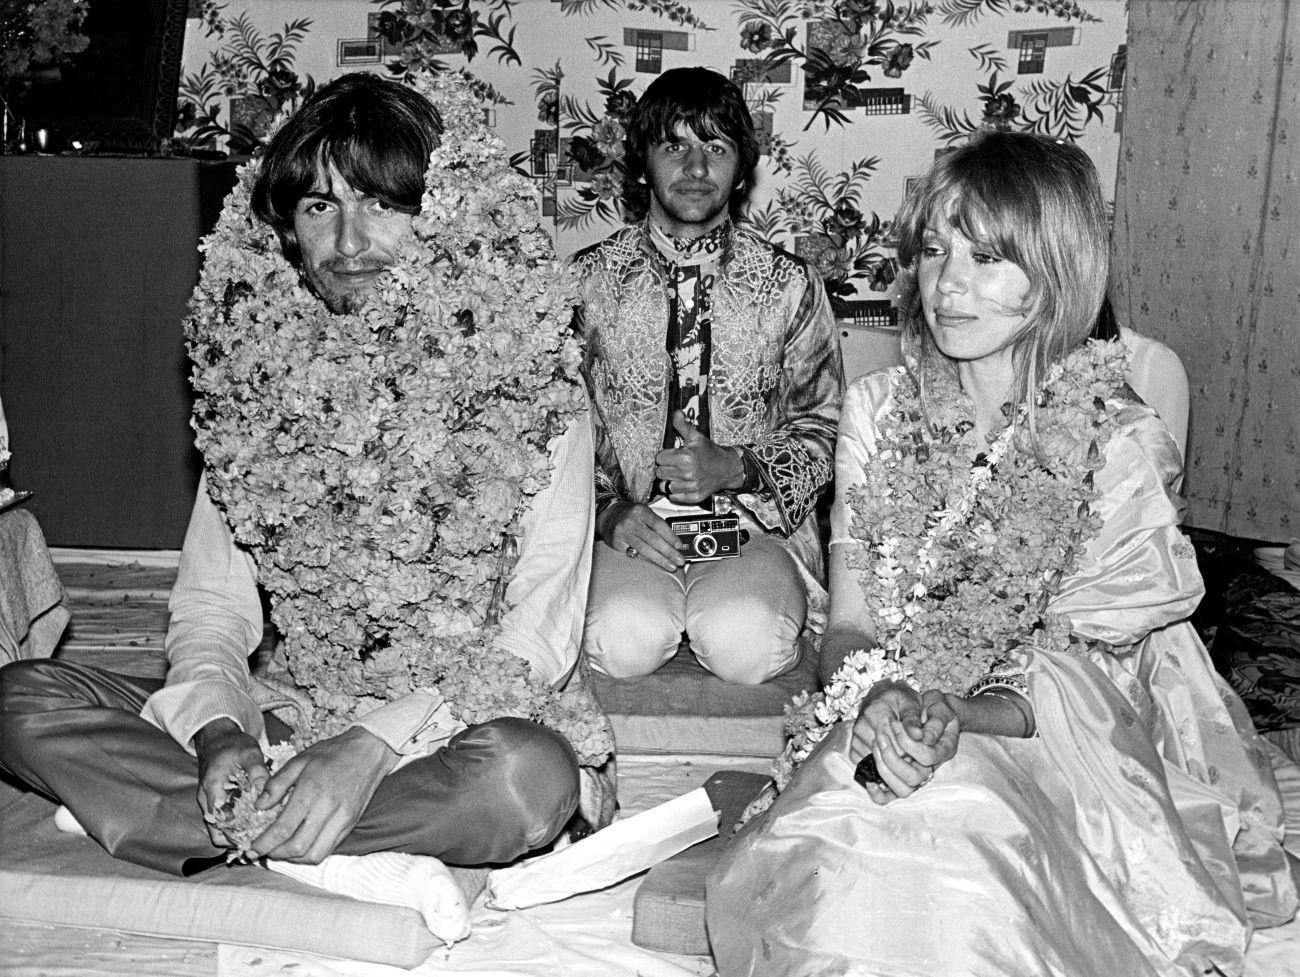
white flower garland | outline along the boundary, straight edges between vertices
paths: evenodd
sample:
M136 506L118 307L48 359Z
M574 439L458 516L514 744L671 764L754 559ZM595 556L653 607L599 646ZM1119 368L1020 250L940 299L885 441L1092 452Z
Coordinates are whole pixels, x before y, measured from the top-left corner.
M1032 647L1061 649L1070 643L1070 623L1046 611L1050 598L1101 526L1090 505L1095 496L1092 473L1104 464L1101 451L1114 430L1115 403L1108 398L1123 385L1126 353L1118 343L1090 342L1053 366L1038 390L1039 426L1051 464L1045 468L1022 434L1028 410L1023 403L988 449L982 464L970 466L970 426L955 379L931 373L930 381L943 387L937 400L949 410L933 427L924 421L916 388L905 379L881 428L877 457L867 472L867 484L852 496L852 535L863 544L856 562L869 610L880 620L877 648L850 652L822 692L799 694L786 710L787 746L775 762L774 777L779 790L836 723L854 718L870 687L885 680L919 682L921 687L963 692L993 667L1022 664Z

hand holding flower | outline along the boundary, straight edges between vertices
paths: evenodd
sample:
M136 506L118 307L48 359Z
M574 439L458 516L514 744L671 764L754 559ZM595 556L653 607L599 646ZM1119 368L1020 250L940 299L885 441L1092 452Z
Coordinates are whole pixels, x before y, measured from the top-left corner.
M283 805L272 824L254 840L251 847L258 855L286 861L317 864L330 854L357 823L384 777L393 769L399 757L387 744L363 728L353 727L339 735L319 741L283 764L266 784L257 801L258 810L268 810Z
M231 811L234 799L232 795L234 786L242 784L238 789L256 796L271 776L257 740L245 732L230 718L221 718L208 723L193 738L199 770L199 786L198 801L204 813L210 838L217 847L230 847L234 841L218 826L219 813Z

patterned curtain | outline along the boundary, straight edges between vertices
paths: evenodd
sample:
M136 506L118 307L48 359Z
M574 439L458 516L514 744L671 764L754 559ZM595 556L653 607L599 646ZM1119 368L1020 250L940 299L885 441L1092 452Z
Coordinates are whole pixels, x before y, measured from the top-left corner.
M1138 331L1166 342L1181 356L1190 380L1191 422L1185 491L1188 499L1187 525L1282 542L1300 535L1300 67L1294 60L1300 33L1300 0L1131 0L1129 11L1128 76L1117 181L1114 243L1117 313Z

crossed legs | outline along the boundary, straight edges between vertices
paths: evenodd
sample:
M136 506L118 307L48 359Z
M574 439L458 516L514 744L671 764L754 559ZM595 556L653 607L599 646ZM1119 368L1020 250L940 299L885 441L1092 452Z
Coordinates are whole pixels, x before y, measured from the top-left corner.
M145 699L163 683L56 660L24 660L0 668L0 768L33 789L66 805L84 829L114 856L174 874L187 874L225 857L209 840L197 798L197 760L170 737L138 716ZM387 850L433 855L452 864L472 865L508 861L554 838L572 815L578 799L577 763L571 748L560 735L523 719L502 719L464 730L434 754L403 766L384 780L355 828L338 847L339 854L359 854Z

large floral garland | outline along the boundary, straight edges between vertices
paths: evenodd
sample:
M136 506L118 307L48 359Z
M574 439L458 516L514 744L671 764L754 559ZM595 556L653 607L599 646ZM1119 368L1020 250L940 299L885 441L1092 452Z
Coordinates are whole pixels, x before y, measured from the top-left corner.
M511 171L503 145L486 127L472 81L454 74L408 78L440 111L446 129L432 158L414 236L360 312L334 316L309 292L282 253L274 232L250 213L250 195L259 161L246 164L213 233L203 242L206 258L186 326L196 391L195 424L212 497L221 505L238 541L251 549L272 602L290 673L315 708L302 743L333 734L375 707L415 690L438 690L458 720L471 724L509 715L534 719L566 735L584 765L600 765L613 748L608 722L587 690L553 692L531 677L527 663L495 647L493 587L509 569L501 554L532 498L550 482L549 444L583 409L578 349L568 326L577 291L540 224L531 181Z
M877 457L866 467L864 483L850 494L851 535L862 544L849 550L849 568L857 570L868 608L876 622L877 648L851 652L821 693L801 693L786 710L787 746L775 763L775 780L783 788L795 768L840 720L852 718L872 685L883 680L907 680L919 688L964 693L982 677L1004 670L1022 671L1031 650L1063 650L1071 644L1071 622L1049 611L1048 604L1102 525L1090 506L1097 496L1092 473L1103 466L1103 451L1116 426L1114 392L1123 385L1127 352L1117 343L1091 341L1054 366L1037 393L1037 452L1027 433L1027 411L1022 404L990 446L975 446L970 403L951 372L931 364L926 375L929 422L923 412L917 384L908 377L898 384L891 411L881 423ZM974 467L971 459L981 447L984 455Z

